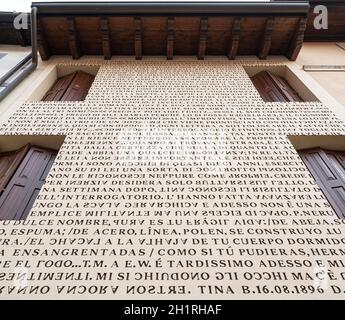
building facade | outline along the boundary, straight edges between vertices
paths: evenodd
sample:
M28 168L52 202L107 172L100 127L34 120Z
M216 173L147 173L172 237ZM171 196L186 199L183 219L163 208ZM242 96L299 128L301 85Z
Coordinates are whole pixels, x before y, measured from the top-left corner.
M87 4L66 8L38 3L38 45L41 56L37 68L1 101L1 135L0 139L2 192L0 199L0 296L4 299L81 299L85 298L104 299L343 299L345 290L345 177L345 113L343 83L330 83L344 74L329 72L324 75L304 70L303 66L317 64L312 60L315 44L317 56L328 50L338 57L326 65L344 63L345 53L335 42L302 44L305 27L310 8L306 2L296 8L288 4L239 7L229 4L225 16L220 16L217 8L200 9L160 7L161 13L154 8L126 8L121 17L108 17L104 25L100 16L89 16ZM216 52L225 38L228 42L224 56ZM150 53L150 46L159 53L162 42L167 55ZM100 35L96 37L91 25L98 22ZM188 46L195 42L196 52L192 55ZM176 50L186 50L186 55L175 55ZM248 15L252 7L260 16ZM121 40L115 50L114 36ZM228 36L226 18L232 27ZM125 25L129 20L133 28L129 30ZM58 34L65 32L67 27L66 40ZM286 25L285 35L279 28ZM86 34L95 40L90 44ZM72 55L63 51L66 46Z

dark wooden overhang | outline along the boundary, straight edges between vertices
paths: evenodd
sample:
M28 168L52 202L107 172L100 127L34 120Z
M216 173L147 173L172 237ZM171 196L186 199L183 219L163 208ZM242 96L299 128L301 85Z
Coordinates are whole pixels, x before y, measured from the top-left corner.
M144 55L163 55L170 59L175 55L194 55L201 59L208 55L225 55L232 59L239 55L255 55L263 59L270 55L284 55L291 60L295 60L302 46L309 6L308 2L153 2L65 2L49 3L35 2L31 5L38 8L38 39L40 55L45 61L52 55L71 55L75 60L84 55L104 55L104 59L110 59L112 55L132 55L139 59Z

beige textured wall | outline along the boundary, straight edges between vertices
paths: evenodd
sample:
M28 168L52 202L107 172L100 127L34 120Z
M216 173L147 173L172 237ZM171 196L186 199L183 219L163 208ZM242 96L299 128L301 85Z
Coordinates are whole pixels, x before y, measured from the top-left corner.
M59 63L66 65L92 65L100 68L85 102L27 102L13 109L8 119L2 118L0 135L67 135L53 167L26 222L0 222L0 298L42 299L79 299L83 298L116 299L277 299L343 299L345 289L344 261L345 225L334 213L287 137L298 135L345 135L344 109L295 64L279 59L263 62L251 58L233 61L217 58L200 61L187 57L169 61L159 58L136 61L129 59L105 61L98 59L65 60L53 58L32 83L31 88L37 88ZM285 65L304 82L320 102L288 103L265 103L253 86L244 66ZM27 274L27 282L14 281L18 273ZM27 86L25 100L32 94Z
M296 62L302 67L305 65L345 65L345 50L337 46L336 43L304 43L301 51ZM345 71L337 72L316 72L308 72L314 79L345 107Z
M4 75L9 69L13 67L20 61L28 54L30 53L31 49L31 47L22 47L15 45L0 45L0 53L7 53L5 54L7 55L0 59L0 76Z

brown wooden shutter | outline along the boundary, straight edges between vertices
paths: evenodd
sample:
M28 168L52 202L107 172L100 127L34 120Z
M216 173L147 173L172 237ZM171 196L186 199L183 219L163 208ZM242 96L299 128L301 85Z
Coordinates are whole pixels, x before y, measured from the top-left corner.
M56 155L55 151L35 147L31 147L22 162L9 182L5 190L0 198L0 220L9 219L14 220L25 219L29 213L32 206L39 192L52 165Z
M325 150L325 152L327 156L330 160L336 172L338 177L345 182L345 152L341 152Z
M282 102L303 101L298 95L284 79L271 73L267 71L262 71L250 78L254 85L265 102Z
M77 71L63 77L59 78L49 90L43 98L42 101L83 101L85 98L93 82L95 77L88 73L81 71Z
M303 101L295 91L288 83L284 78L277 76L269 72L267 72L269 75L273 80L275 84L286 99L286 100L291 102L295 101L299 102Z
M267 102L278 101L284 102L285 98L278 89L275 85L272 79L266 71L262 71L251 78L253 83L263 99L263 100Z
M65 93L61 99L61 101L80 101L84 100L91 86L94 79L94 76L85 72L81 71L78 71L72 81Z
M29 145L26 145L18 150L10 152L2 153L0 153L0 195L1 195L5 187L13 175L28 151L29 149Z
M302 159L315 179L317 183L323 192L337 214L339 218L345 218L345 173L344 152L340 152L326 151L318 148L318 149L301 150L299 153Z
M70 85L72 81L76 74L76 72L70 74L63 77L59 78L49 90L43 98L42 101L60 101L63 96Z

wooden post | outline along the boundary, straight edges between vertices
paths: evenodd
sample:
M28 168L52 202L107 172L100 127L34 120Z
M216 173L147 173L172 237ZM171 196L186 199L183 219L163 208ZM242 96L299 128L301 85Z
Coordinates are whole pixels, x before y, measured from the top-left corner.
M111 50L110 37L109 26L109 22L107 17L101 17L100 20L100 26L102 43L102 47L104 58L104 59L108 60L111 59L112 55Z
M39 53L40 55L42 60L48 60L50 57L51 56L48 44L47 43L40 19L37 19L37 40Z
M236 17L234 20L232 31L232 35L229 47L228 54L228 58L232 60L236 57L239 45L240 36L241 26L241 19L240 17Z
M135 42L134 44L135 46L135 56L136 60L141 60L142 58L142 25L141 18L139 17L135 17L134 20L134 29L135 35L134 33L135 40L134 38Z
M270 51L271 46L271 42L272 34L274 26L274 17L271 17L267 18L264 32L260 47L259 53L258 55L260 59L266 59Z
M304 38L304 33L306 29L306 21L307 21L306 17L302 17L304 18L300 18L296 28L295 33L290 43L290 44L289 48L287 52L287 56L291 61L295 61L302 47Z
M168 60L172 60L173 59L173 55L174 37L175 21L174 17L168 17L167 22L167 58Z
M206 50L207 35L208 23L208 18L206 17L202 17L200 20L200 33L199 37L198 54L198 58L199 60L203 60L205 56Z
M68 17L67 20L68 28L69 48L73 59L79 59L81 55L79 41L76 28L75 21L74 17Z

